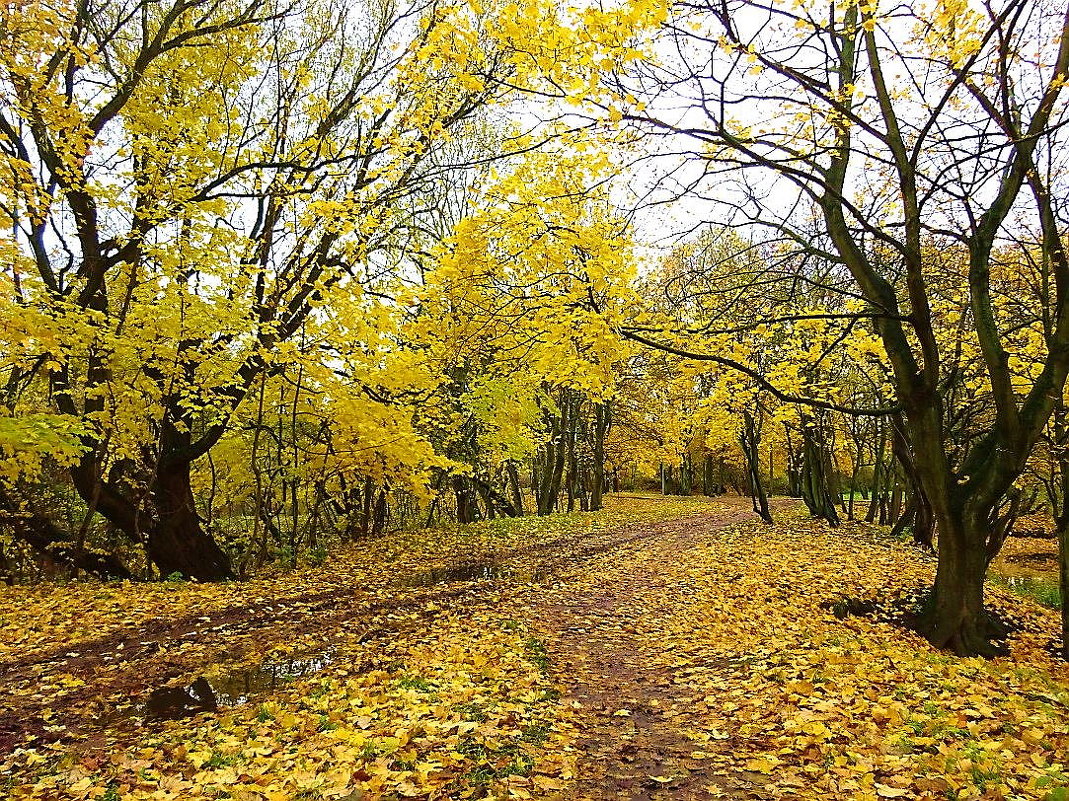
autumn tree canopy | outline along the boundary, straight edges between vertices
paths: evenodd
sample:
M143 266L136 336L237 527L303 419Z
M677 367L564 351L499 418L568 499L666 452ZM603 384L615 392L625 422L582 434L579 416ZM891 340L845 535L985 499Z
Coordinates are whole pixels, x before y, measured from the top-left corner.
M920 626L931 642L964 653L989 653L997 628L983 610L983 576L1020 520L1034 514L1068 537L1065 390L1069 361L1069 261L1066 256L1065 87L1069 64L1069 15L1054 2L1018 0L980 6L943 0L921 5L618 2L564 7L548 2L390 2L20 1L6 6L0 24L0 572L224 580L276 563L325 558L330 546L400 528L601 507L605 493L628 486L669 493L747 493L759 517L774 520L768 493L793 495L830 527L861 516L938 551L939 571Z

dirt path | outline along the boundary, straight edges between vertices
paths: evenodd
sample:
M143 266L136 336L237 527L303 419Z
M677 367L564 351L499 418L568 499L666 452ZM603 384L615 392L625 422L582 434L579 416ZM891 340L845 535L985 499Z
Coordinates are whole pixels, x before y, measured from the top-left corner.
M665 799L758 798L765 776L736 770L730 764L732 722L721 715L720 725L711 730L707 723L716 710L705 702L704 693L689 683L685 670L678 673L664 667L673 657L657 637L658 627L684 599L689 551L695 543L729 525L753 518L746 498L718 505L708 516L652 525L657 535L600 555L582 566L581 573L558 584L551 598L536 610L557 677L568 689L567 700L580 704L579 727L582 737L577 783L572 799ZM703 712L700 725L693 712L700 707Z
M743 772L731 763L732 725L707 692L689 682L687 670L672 670L672 656L657 635L684 604L690 566L687 551L731 524L753 520L748 498L718 499L706 513L663 522L631 524L495 553L491 562L502 578L489 593L485 581L449 577L452 565L440 568L445 579L422 586L405 581L360 590L346 589L275 600L264 606L224 608L210 615L165 621L78 646L77 651L49 652L0 666L8 698L0 708L0 752L32 737L64 732L83 754L138 736L143 724L135 715L107 716L110 705L135 702L163 683L204 670L223 670L268 644L300 636L329 649L332 630L357 626L370 638L420 636L433 629L436 608L474 608L502 602L531 625L546 646L554 679L567 689L564 701L575 706L581 738L577 782L569 799L656 799L757 798L764 776ZM83 678L85 683L57 693L34 692L58 675ZM181 646L188 641L198 646L187 654Z
M249 605L228 606L202 615L193 615L136 625L102 638L35 653L0 665L0 756L34 738L94 738L103 717L116 734L136 731L141 725L137 715L112 714L112 708L141 704L153 689L205 672L227 673L227 665L246 665L271 645L301 640L312 657L330 649L334 632L343 627L359 627L363 641L429 629L442 606L466 608L487 603L484 583L472 580L455 580L451 574L484 563L506 571L515 568L515 593L519 595L530 589L525 577L535 574L546 576L589 559L660 536L662 524L637 524L578 533L564 541L557 540L473 555L474 562L444 563L424 586L415 575L399 574L362 587L343 586L320 592L273 598Z

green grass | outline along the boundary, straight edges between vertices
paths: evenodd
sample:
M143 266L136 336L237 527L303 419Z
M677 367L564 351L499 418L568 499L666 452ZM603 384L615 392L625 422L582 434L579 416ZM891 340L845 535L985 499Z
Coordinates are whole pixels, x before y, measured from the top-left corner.
M1056 609L1060 609L1062 605L1062 600L1059 583L1056 577L1051 578L1027 576L1005 576L993 573L992 578L994 582L1009 589L1020 596L1030 598L1045 606Z

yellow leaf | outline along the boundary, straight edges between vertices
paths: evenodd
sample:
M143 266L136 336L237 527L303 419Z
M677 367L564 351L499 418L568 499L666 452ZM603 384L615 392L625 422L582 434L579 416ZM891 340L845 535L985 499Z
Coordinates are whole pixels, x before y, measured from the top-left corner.
M770 755L766 755L757 758L751 759L746 763L746 769L765 774L770 774L774 768L780 764L780 759Z
M874 787L878 796L882 798L899 798L908 796L911 794L910 790L892 787L881 783L875 783Z

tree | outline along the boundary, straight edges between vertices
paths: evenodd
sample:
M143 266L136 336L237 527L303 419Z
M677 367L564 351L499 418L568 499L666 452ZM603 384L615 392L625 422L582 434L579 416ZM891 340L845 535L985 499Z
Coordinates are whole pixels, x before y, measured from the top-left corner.
M734 220L757 224L839 268L834 288L860 302L887 355L890 377L906 426L917 480L938 524L939 569L921 628L931 642L962 654L991 653L996 628L982 609L985 570L1001 543L992 530L999 504L1021 472L1049 418L1069 372L1069 263L1066 258L1060 154L1065 122L1064 81L1069 69L1069 16L1063 4L1018 0L974 6L950 1L883 11L874 3L801 4L789 7L740 0L713 4L680 4L665 32L677 57L648 65L622 80L621 91L647 105L632 107L624 117L654 134L695 143L694 155L705 166L697 184L706 187L715 175L731 176L738 191L714 197L735 211ZM948 356L938 340L933 295L937 283L930 252L955 247L967 254L967 338L983 360L983 390L992 410L978 439L963 457L949 451L945 412ZM1011 324L999 310L996 262L1000 249L1021 241L1027 228L1041 263L1032 292L1028 326L1039 335L1040 353L1011 351ZM811 209L820 225L815 240L804 229ZM1035 362L1035 371L1019 370L1021 358ZM683 101L688 110L668 116Z
M381 298L385 279L411 268L430 187L470 165L450 143L486 108L549 81L588 84L624 50L630 32L647 18L636 5L601 12L532 1L525 9L540 25L536 34L515 23L516 5L473 4L247 0L140 0L45 2L26 0L6 10L0 28L0 215L5 277L3 319L16 321L16 355L7 361L5 409L17 416L28 412L32 385L58 415L80 424L82 453L67 472L91 519L99 514L131 543L142 545L160 573L218 580L234 574L228 555L205 529L192 483L196 465L230 432L264 381L283 374L296 363L327 370L365 343L309 334L335 306L385 323L398 314L397 300ZM375 403L397 396L402 370L390 393L350 376L346 394ZM536 150L541 140L516 140L517 151Z
M516 465L532 463L536 512L547 515L556 509L563 491L570 507L578 500L582 508L599 505L604 467L604 441L610 422L603 406L613 393L617 341L608 318L620 313L619 298L626 295L632 275L628 244L597 180L606 166L600 159L577 156L573 149L588 144L585 136L564 136L553 146L508 162L499 162L472 187L468 211L433 248L419 286L414 288L406 303L417 310L407 331L412 343L450 379L442 388L449 411L440 422L436 439L447 456L468 466L468 475L454 480L461 495L473 481L484 488L511 484L510 492L500 491L491 507L512 515L518 511Z

